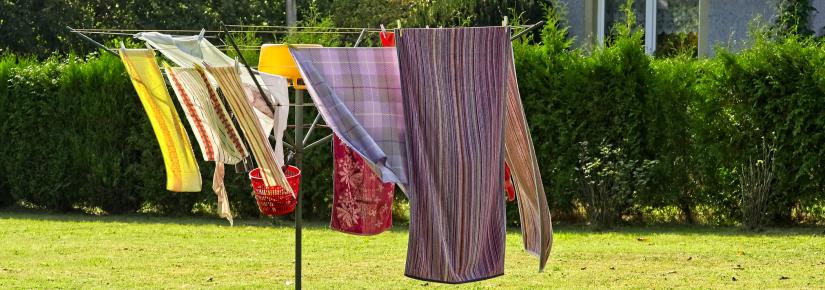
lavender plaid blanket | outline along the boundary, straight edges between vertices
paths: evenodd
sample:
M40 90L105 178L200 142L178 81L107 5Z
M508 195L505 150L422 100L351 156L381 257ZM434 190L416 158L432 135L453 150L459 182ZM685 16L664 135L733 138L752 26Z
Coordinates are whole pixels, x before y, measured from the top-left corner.
M305 81L307 88L317 107L327 123L344 143L364 157L380 176L383 182L406 183L406 173L403 162L403 157L405 153L403 108L397 56L394 48L291 48L291 52Z

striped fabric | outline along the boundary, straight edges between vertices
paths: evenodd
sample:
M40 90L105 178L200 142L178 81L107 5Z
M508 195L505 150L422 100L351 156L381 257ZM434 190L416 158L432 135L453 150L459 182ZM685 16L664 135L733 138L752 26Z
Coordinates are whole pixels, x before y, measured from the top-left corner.
M391 183L382 183L380 179L363 160L363 158L344 144L338 137L333 137L333 157L334 161L333 178L333 206L330 226L333 230L356 235L375 235L392 228L392 209L395 185Z
M165 70L175 93L198 142L205 161L214 161L226 164L236 164L247 155L243 144L238 133L234 127L230 117L216 92L206 78L206 74L200 66L192 68L171 67L166 63Z
M413 278L446 283L463 283L496 277L504 273L505 225L504 174L504 146L503 141L505 117L506 68L510 61L508 31L503 27L439 29L404 29L396 40L400 68L406 128L408 175L408 191L411 213L406 275Z
M520 216L523 243L527 251L539 257L539 270L542 271L546 264L551 249L553 236L551 217L544 189L534 148L524 112L519 92L514 62L512 56L512 47L508 44L507 48L509 53L507 67L507 93L505 143L505 158L509 166L517 193L517 198Z
M256 118L241 86L238 70L235 66L219 67L215 67L207 65L207 69L215 78L219 85L240 126L249 145L250 150L262 172L262 177L266 186L271 186L278 185L291 192L291 188L288 184L283 172L280 168L275 160L275 154L268 140L267 136L263 134L258 119Z
M212 187L217 196L218 214L233 224L232 215L230 210L227 191L224 182L224 164L236 164L248 155L240 136L236 130L228 113L209 80L206 73L201 66L196 65L192 68L173 68L166 64L164 64L167 75L180 104L199 144L204 160L209 161L215 161L216 165L213 177Z
M397 58L394 48L290 48L312 98L327 123L345 144L362 156L380 173L382 182L406 183L406 172L403 161L404 151L404 121Z
M167 190L178 192L196 192L201 191L201 178L199 169L186 132L177 113L176 109L168 92L153 51L146 49L120 49L120 55L123 62L147 114L159 143L164 161L167 177Z
M204 63L214 66L234 66L235 60L224 53L208 41L203 35L185 36L174 36L157 32L142 32L135 35L135 37L144 41L149 45L157 49L167 58L180 67L191 67ZM255 85L251 75L244 69L239 70L242 87L258 118L265 135L269 135L275 125L275 117L273 111L269 108ZM265 92L275 104L274 98L269 92ZM216 86L215 79L210 79L211 85ZM259 84L263 85L262 80L258 78Z

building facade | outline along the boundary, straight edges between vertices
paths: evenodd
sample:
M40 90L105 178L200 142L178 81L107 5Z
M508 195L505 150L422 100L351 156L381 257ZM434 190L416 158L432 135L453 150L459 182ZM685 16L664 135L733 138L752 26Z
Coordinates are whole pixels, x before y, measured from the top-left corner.
M778 0L636 0L632 8L636 16L636 25L645 30L645 47L648 54L665 55L690 50L698 56L713 55L713 47L720 46L735 50L746 46L750 39L749 32L752 24L772 24L777 15ZM626 0L561 0L566 13L570 36L575 38L577 45L584 47L602 44L611 34L611 28L618 22L624 22L624 16L620 9ZM825 0L813 0L812 4L816 10L812 12L810 27L820 36L825 26Z

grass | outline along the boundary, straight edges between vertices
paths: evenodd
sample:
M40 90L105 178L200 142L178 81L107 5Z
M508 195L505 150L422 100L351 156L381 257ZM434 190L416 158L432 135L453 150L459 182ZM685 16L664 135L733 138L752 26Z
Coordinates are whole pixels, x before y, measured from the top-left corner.
M407 238L406 228L396 227L393 231L370 237L353 236L330 231L323 223L316 223L304 230L304 286L308 289L356 289L363 288L396 289L448 287L471 288L592 288L820 288L825 287L825 239L822 228L771 229L759 234L746 233L734 228L687 227L683 226L625 228L610 232L596 232L580 227L557 227L551 259L544 273L537 272L537 259L521 250L521 240L517 229L508 234L505 273L504 277L456 286L413 280L403 276ZM0 288L117 288L292 288L293 269L293 229L286 226L272 226L266 221L239 221L231 228L222 220L207 218L168 218L145 216L93 216L74 214L51 214L13 210L0 212Z

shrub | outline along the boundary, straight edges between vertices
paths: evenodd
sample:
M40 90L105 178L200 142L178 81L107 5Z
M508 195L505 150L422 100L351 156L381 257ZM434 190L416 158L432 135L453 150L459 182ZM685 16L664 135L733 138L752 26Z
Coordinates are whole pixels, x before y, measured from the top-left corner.
M779 222L815 223L822 218L825 183L825 81L825 51L822 43L793 35L757 34L751 47L738 52L719 51L714 58L699 60L685 54L665 59L646 56L632 14L616 27L605 45L588 51L573 49L564 24L551 8L539 43L525 36L513 46L521 94L551 208L574 221L584 205L593 224L613 225L620 218L646 220L645 214L681 211L682 221L730 224L763 212L764 223ZM215 206L215 197L211 190L212 163L200 162L205 191L198 193L171 193L163 190L165 178L159 148L146 115L117 57L94 54L84 57L53 57L41 61L8 55L0 57L0 134L5 142L0 148L0 205L19 201L58 211L81 207L99 207L110 213L144 211L166 214L184 214ZM331 160L327 143L305 152L301 190L307 218L328 219L332 197ZM749 158L760 155L761 137L770 135L775 148L771 161L774 176L765 210L749 205L749 195L757 193L746 169L756 166ZM225 179L234 213L243 216L259 215L246 175L229 168ZM351 41L347 38L313 39L310 33L285 40L297 42L329 41L328 46ZM264 36L250 34L238 39L243 44L258 44ZM514 203L508 206L508 224L517 225L518 214ZM310 123L317 112L307 108L303 123ZM310 18L321 26L331 26L330 18ZM324 136L329 130L317 129L311 141ZM397 193L397 202L405 197Z
M761 148L757 161L749 158L747 164L743 165L739 174L740 190L741 190L742 224L745 228L751 230L760 229L764 224L766 216L768 213L768 205L773 196L774 192L773 186L775 169L773 160L774 150L765 144L764 139Z
M760 149L752 144L760 144L763 136L774 136L775 152L773 161L776 168L776 196L771 202L772 214L770 220L778 222L790 222L792 209L801 204L812 203L825 192L825 169L822 165L825 157L825 117L821 114L825 109L825 55L822 45L805 38L794 36L772 41L757 35L753 46L738 53L726 52L720 53L721 70L712 79L713 95L718 98L723 111L716 113L714 118L724 120L717 123L726 123L724 132L716 140L721 146L716 167L729 169L746 162L750 156L757 156ZM707 125L704 130L717 130Z
M629 160L622 148L616 148L612 145L603 143L593 148L586 142L580 142L579 164L577 168L579 175L577 179L582 193L582 200L586 207L588 220L591 224L601 228L612 228L621 222L622 215L633 203L638 192L643 192L649 181L649 169L658 162L647 160L642 161L636 160Z

